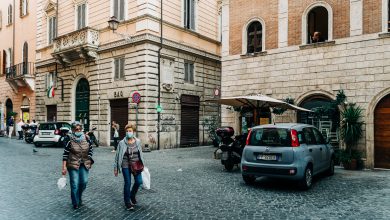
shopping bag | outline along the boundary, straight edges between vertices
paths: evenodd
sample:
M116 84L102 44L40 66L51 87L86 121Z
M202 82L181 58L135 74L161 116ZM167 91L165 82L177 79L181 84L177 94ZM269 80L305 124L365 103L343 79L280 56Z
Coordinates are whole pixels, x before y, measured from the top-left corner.
M67 183L66 178L67 177L63 176L62 177L58 179L57 184L59 190L60 190L64 189Z
M150 178L150 173L147 167L144 167L144 168L141 174L142 176L143 185L143 189L145 189L149 190L150 188L151 179Z

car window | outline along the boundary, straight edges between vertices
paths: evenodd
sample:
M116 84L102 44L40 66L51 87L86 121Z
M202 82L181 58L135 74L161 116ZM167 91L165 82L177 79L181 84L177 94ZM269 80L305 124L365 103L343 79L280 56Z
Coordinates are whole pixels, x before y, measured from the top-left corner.
M312 128L315 139L317 144L325 144L325 141L322 135L316 128Z
M40 124L39 129L40 130L55 130L55 128L54 124Z
M259 128L261 129L257 129L253 130L250 139L250 145L257 146L291 146L291 142L290 138L289 131L288 129L280 128Z
M305 144L305 140L303 136L303 132L301 131L299 132L298 133L298 137L299 143L303 144L304 142Z
M316 141L313 133L311 129L309 128L305 128L303 129L303 133L305 140L306 144L311 145L316 144Z

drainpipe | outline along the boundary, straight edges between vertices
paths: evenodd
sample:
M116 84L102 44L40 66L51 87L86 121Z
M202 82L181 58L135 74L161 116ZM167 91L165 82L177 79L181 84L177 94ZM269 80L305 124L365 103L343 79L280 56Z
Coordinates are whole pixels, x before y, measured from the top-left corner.
M161 17L160 20L160 47L158 51L158 106L160 106L161 102L160 100L161 96L160 80L161 76L161 72L160 67L161 63L160 58L161 60L161 52L163 44L163 0L160 0ZM158 120L157 133L158 131L157 149L160 150L160 118L161 116L159 111L158 114Z
M58 33L58 19L59 21L58 15L59 1L57 0L56 3L56 28L55 32L56 30L55 37L57 37Z
M13 39L12 54L12 59L10 63L10 67L14 65L15 55L15 28L16 24L15 17L16 19L15 13L16 15L16 9L15 0L13 2L13 19L12 17L13 21Z

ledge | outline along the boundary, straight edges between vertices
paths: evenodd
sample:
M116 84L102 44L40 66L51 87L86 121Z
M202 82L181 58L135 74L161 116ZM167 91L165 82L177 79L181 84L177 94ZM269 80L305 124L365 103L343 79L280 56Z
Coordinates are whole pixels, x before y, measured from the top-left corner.
M379 38L390 38L390 32L386 33L381 33L379 34Z
M263 56L267 55L267 51L260 51L262 52L249 53L245 54L241 54L240 57L242 58L255 57L259 56Z
M304 45L300 45L299 48L302 49L310 49L314 48L323 47L331 46L335 45L335 41L333 40L334 41L329 41L317 43L308 44Z

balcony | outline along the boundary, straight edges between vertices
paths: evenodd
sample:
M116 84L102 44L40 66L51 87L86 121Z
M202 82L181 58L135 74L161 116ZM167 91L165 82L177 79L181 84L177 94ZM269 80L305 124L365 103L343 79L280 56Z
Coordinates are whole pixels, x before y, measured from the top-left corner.
M35 87L34 70L35 72L35 64L30 62L25 62L6 68L5 67L6 81L9 83L13 90L17 91L19 89L17 88L27 87L34 91Z
M98 48L99 44L99 31L88 27L60 36L54 39L54 51L51 55L55 58L62 64L66 66L67 65L72 63L70 62L80 59L84 59L87 61L95 60L98 57L96 52Z

